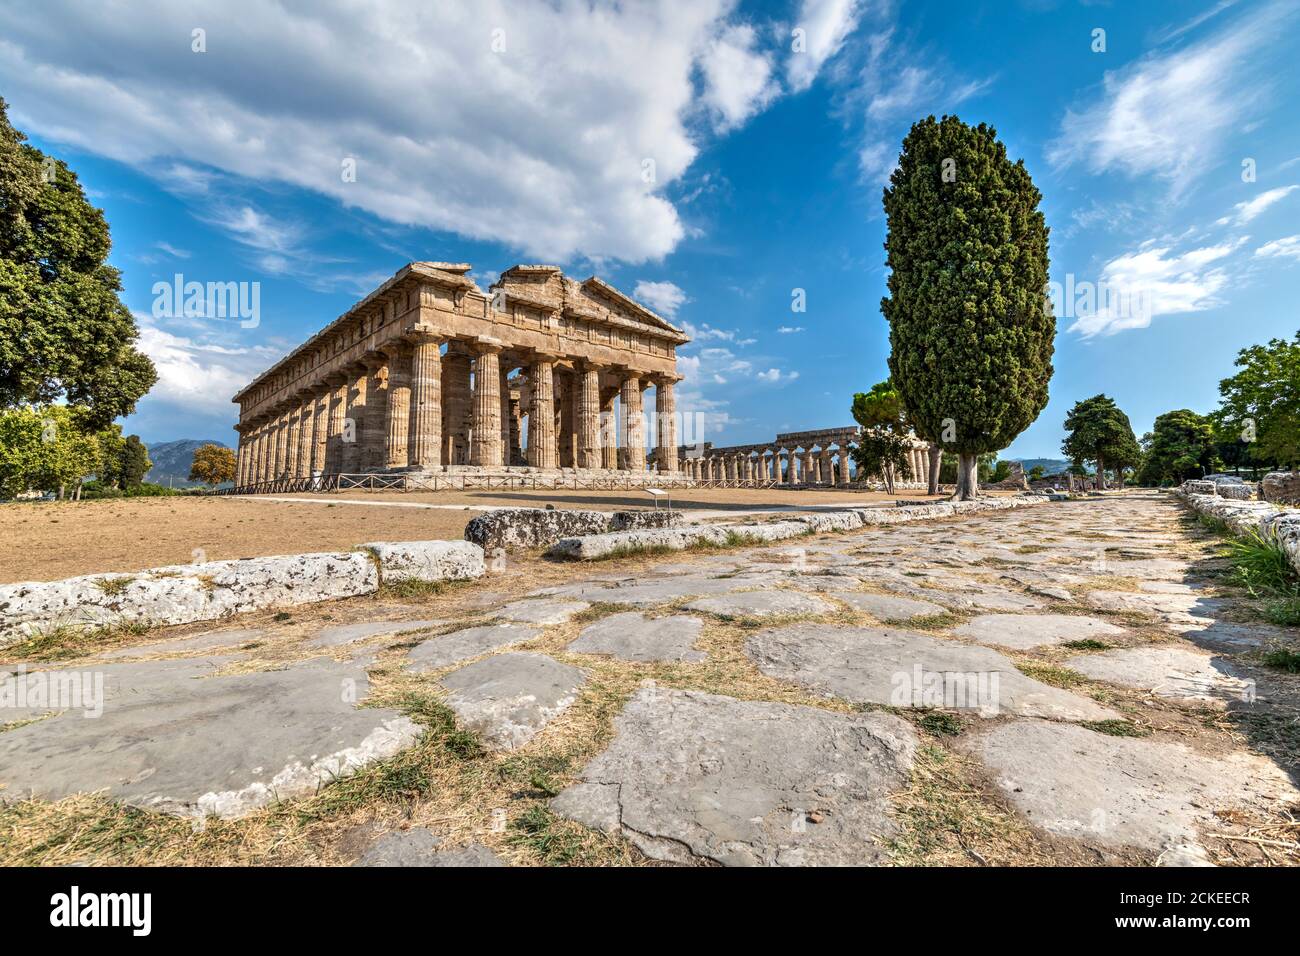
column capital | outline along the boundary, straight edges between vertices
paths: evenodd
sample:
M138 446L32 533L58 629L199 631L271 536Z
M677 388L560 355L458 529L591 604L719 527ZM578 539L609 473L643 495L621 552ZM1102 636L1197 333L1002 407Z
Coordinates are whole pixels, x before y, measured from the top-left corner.
M431 340L437 340L441 341L445 336L432 326L424 323L417 323L405 332L404 338L410 343L423 342L427 342Z
M477 354L500 354L505 348L507 344L497 339L481 336L475 338L468 343L471 349Z

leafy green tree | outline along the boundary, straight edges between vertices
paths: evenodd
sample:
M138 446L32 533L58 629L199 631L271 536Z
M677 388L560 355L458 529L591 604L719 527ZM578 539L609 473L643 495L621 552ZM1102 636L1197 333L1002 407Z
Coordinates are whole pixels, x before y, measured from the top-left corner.
M1009 478L1011 469L1010 462L1003 460L996 460L990 479L993 483L998 483L1004 481Z
M1105 473L1107 465L1116 469L1118 478L1124 468L1136 466L1141 458L1141 453L1129 419L1108 395L1100 394L1076 403L1067 416L1065 423L1066 438L1062 442L1061 451L1074 462L1090 461L1095 465L1099 487L1104 489L1106 485Z
M852 414L862 429L854 455L860 475L879 474L884 478L887 492L892 495L895 491L895 475L900 474L906 479L911 477L907 451L910 444L905 413L897 392L890 381L886 380L873 386L869 392L855 394L852 406Z
M230 448L210 443L199 447L194 451L189 477L190 481L199 481L214 487L224 482L233 480L236 469L236 460L234 452Z
M1155 421L1153 431L1144 437L1145 454L1137 478L1141 484L1158 485L1171 482L1177 484L1190 478L1198 478L1216 469L1220 463L1216 455L1213 426L1206 417L1186 409L1181 409L1162 414Z
M98 455L100 463L97 476L102 485L112 488L120 488L122 484L121 462L125 447L125 440L121 433L121 426L115 423L96 432L94 437L98 445Z
M145 475L149 472L153 465L148 453L147 448L137 435L131 435L126 438L121 459L121 470L122 487L126 489L136 488L142 484Z
M1039 207L1041 197L1022 161L1011 162L994 129L982 123L974 128L949 115L937 121L931 116L913 125L883 198L887 221L888 293L880 307L890 326L890 374L918 434L937 438L959 457L956 498L970 498L978 495L978 455L1001 450L1034 421L1047 403L1056 322L1045 296L1048 273L1048 230Z
M4 101L0 98L0 406L47 405L61 399L72 405L87 405L87 428L100 427L134 410L136 401L152 387L158 377L151 361L134 347L139 333L133 315L119 299L120 273L106 263L111 243L103 212L88 203L76 176L67 166L27 144L23 135L9 124Z
M1220 382L1221 405L1213 416L1222 442L1235 433L1236 439L1248 447L1248 458L1262 464L1293 467L1300 462L1300 331L1293 341L1272 338L1266 345L1255 345L1240 351L1234 364L1241 371ZM1230 451L1226 457L1231 461L1236 455Z
M1045 468L1041 465L1036 465L1029 471L1029 479L1032 481L1037 481L1042 480L1045 476Z
M45 407L25 406L14 409L0 410L0 496L10 498L29 490L46 492L57 491L62 498L66 487L77 484L100 468L100 444L96 436L85 431L86 417L83 410L55 405Z

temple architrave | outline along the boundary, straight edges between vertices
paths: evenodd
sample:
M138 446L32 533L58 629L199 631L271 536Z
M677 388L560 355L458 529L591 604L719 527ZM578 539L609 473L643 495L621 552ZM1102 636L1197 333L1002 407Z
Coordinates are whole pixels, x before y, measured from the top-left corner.
M883 483L879 476L859 476L852 462L852 451L861 432L858 426L843 427L778 434L772 442L724 447L703 446L678 448L678 457L686 473L697 482L716 482L731 486L848 487ZM929 444L914 438L908 451L911 479L895 481L895 488L925 488L930 461Z
M616 476L626 483L689 484L691 479L679 469L675 397L677 348L690 340L681 330L595 276L579 282L548 265L518 265L504 272L485 294L469 277L467 263L413 262L241 390L233 399L240 406L236 488L252 491L356 486L413 488L503 484L520 475L577 481ZM653 421L644 417L645 391L655 388Z

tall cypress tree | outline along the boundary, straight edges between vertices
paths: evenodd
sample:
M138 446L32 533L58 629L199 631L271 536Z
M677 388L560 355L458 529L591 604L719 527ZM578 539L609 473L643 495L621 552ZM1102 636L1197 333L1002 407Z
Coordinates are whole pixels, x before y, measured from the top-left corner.
M1048 269L1048 230L1039 207L1041 197L1022 161L1011 162L994 129L984 124L974 128L949 115L937 121L931 116L913 125L883 198L888 224L887 263L891 271L881 309L890 326L890 374L918 434L939 439L946 451L958 454L957 497L965 499L978 495L978 455L1001 450L1034 421L1047 403L1056 322L1046 296Z

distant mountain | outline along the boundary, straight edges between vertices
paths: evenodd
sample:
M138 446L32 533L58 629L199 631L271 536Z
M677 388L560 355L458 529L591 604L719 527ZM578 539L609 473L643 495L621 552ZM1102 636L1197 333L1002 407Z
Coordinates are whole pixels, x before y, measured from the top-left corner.
M1040 465L1044 470L1045 475L1059 474L1065 472L1070 466L1070 462L1066 460L1039 458L1029 459L1007 459L1011 461L1019 461L1027 474L1035 467Z
M145 477L145 481L179 488L196 486L201 483L190 481L188 477L192 463L194 451L203 445L210 444L229 447L225 442L217 440L178 440L174 441L147 444L148 453L153 466Z

